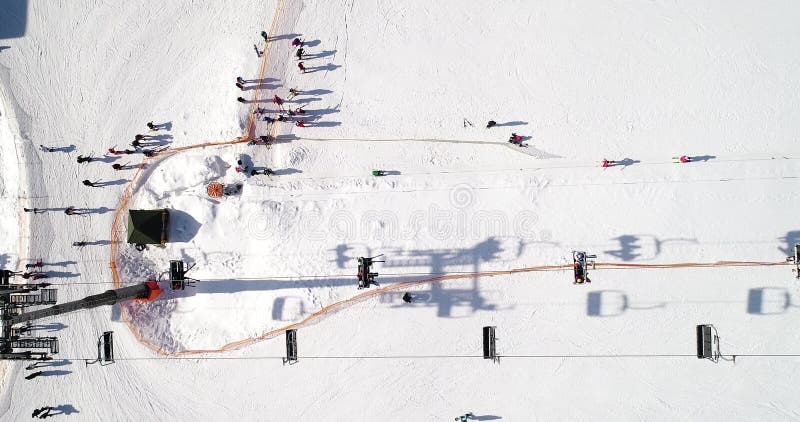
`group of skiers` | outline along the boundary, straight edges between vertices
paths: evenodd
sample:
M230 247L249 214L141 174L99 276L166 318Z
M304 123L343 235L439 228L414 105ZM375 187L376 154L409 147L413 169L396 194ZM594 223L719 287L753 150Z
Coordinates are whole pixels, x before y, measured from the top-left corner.
M30 279L35 280L41 279L48 278L48 274L41 271L43 264L40 260L34 266L28 266L31 265L26 263L26 271L13 271L6 269L2 270L3 279L9 279L15 276L19 276L26 280ZM30 272L27 270L31 270Z
M242 160L241 156L237 161L237 165L235 168L235 172L244 174L252 176L259 175L264 175L271 176L276 173L271 169L266 167L260 169L252 168Z
M610 160L604 158L601 162L601 167L606 168L615 166L621 163L625 166L625 159L621 162ZM675 163L688 163L693 162L692 156L682 155L678 157L672 157Z
M512 133L508 140L508 142L518 146L519 147L528 147L523 142L526 138L516 133ZM486 128L489 129L497 126L497 122L493 120L489 120L487 123ZM465 127L468 122L465 118ZM469 125L472 126L472 124L470 121Z

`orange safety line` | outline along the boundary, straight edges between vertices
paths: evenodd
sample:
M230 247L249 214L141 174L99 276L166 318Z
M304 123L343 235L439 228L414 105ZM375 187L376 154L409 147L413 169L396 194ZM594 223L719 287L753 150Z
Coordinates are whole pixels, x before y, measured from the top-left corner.
M260 335L228 343L217 349L182 350L171 355L182 356L209 353L221 353L275 337L288 329L305 326L337 311L387 292L443 281L476 277L490 277L528 272L560 270L572 268L572 264L547 265L500 271L477 273L444 275L415 281L403 282L361 293L353 297L328 305L309 315L300 321L280 328L265 332ZM111 230L110 265L114 287L119 289L121 282L117 269L116 260L118 251L119 235L125 228L118 227L122 221L122 216L133 193L136 184L147 164L155 159L190 150L210 146L219 146L243 143L252 139L256 121L253 113L262 90L259 86L254 93L246 134L231 141L205 143L181 147L163 151L151 157L146 157L123 192L120 202L115 212ZM630 263L597 263L596 267L613 269L628 268L664 268L740 266L765 266L788 265L784 262L719 261L715 263L634 264ZM144 338L139 329L131 320L127 308L127 304L123 303L121 317L139 343L156 353L166 356L170 354ZM283 4L283 0L279 0L269 33L274 34ZM268 54L268 42L265 42L265 48L258 79L263 80ZM270 131L273 135L276 130L274 124Z
M546 265L507 270L462 274L450 274L414 281L401 282L393 285L367 291L350 298L325 306L298 322L265 332L260 335L228 343L217 349L192 349L175 352L170 356L182 356L211 353L220 353L232 350L276 337L288 329L294 329L305 326L337 311L360 302L370 299L387 292L406 289L432 283L458 279L478 277L492 277L502 275L510 275L521 273L560 270L572 268L574 264L563 264L559 265ZM775 262L729 261L719 261L711 263L641 264L619 263L597 263L597 267L613 269L630 268L687 268L710 267L745 266L772 266L789 265L785 261ZM166 356L170 354L151 345L147 345L159 353Z
M257 89L255 90L250 109L249 119L247 129L247 135L248 139L254 138L254 134L256 119L254 112L259 100L261 99L262 83L266 69L266 65L268 61L269 49L268 41L265 40L264 45L265 43L264 51L259 74L259 84ZM275 34L279 15L282 9L283 0L279 0L277 5L275 14L268 34Z
M219 146L235 144L246 142L253 138L253 132L255 128L255 116L252 112L260 98L262 84L258 83L260 87L255 90L246 133L242 136L231 141L211 142L169 149L158 153L151 157L145 157L131 180L123 191L119 204L115 211L110 234L110 264L113 284L116 289L122 286L116 263L120 232L124 232L124 227L119 227L123 220L123 214L131 198L138 179L143 175L142 171L149 163L155 159L190 150L210 146ZM138 328L132 322L126 306L122 306L121 320L126 324L139 343L159 354L166 355L164 351L144 338ZM283 4L283 0L278 0L269 34L275 34ZM259 74L259 80L263 80L268 57L268 44L265 40L265 47Z

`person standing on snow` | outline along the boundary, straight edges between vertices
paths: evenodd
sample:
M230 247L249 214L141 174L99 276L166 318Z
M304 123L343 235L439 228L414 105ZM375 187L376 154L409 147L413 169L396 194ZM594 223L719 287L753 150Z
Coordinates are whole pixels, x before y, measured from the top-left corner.
M275 104L279 106L282 106L283 102L283 98L282 100L278 95L275 95L272 101Z
M304 49L303 48L299 48L296 52L295 54L298 60L302 60L302 57L304 53Z
M291 45L294 47L302 47L303 43L299 38L294 38Z
M159 130L158 126L157 126L151 121L147 123L147 127L152 131L157 131Z
M296 127L306 127L304 120L300 120L296 122Z
M302 73L306 73L306 69L302 62L299 62L298 64L298 68Z
M613 161L610 161L604 158L601 164L603 168L605 168L613 166L617 163L616 162L612 160Z
M269 37L267 32L266 31L262 31L261 34L262 37L264 38L265 42L269 40L268 39Z
M237 101L241 103L245 103L247 101L242 97L237 97Z
M290 88L289 90L289 94L287 98L288 99L292 99L298 95L298 90L297 92L296 88Z
M686 163L691 162L691 157L684 155L683 155L679 157L679 161L682 163Z
M497 123L495 121L491 120L489 121L488 122L486 128L490 128L496 126Z
M243 91L244 89L244 88L243 84L242 84L238 82L234 85L236 85L236 87Z
M266 168L262 170L258 170L254 169L250 172L251 176L259 175L265 175L269 176L274 175L274 173L271 169L267 168Z
M82 183L84 186L93 187L100 187L99 182L91 182L90 180L86 179L87 180L83 180Z

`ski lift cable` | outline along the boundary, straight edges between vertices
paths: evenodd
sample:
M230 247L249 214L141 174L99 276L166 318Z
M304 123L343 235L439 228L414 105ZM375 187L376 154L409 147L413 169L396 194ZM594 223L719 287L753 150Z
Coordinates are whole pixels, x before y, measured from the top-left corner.
M697 354L506 354L496 356L502 359L603 359L626 358L697 358ZM483 355L376 355L372 354L359 356L336 355L322 356L299 356L300 359L327 360L381 360L398 359L402 360L419 359L484 359ZM178 361L234 361L273 360L283 360L285 356L165 356L163 357L115 357L115 361L130 361L128 362L169 360ZM728 353L727 356L762 358L800 358L800 353L774 353L770 354L758 353ZM85 357L65 357L58 360L85 360Z
M792 265L792 263L783 261L777 262L735 261L719 261L711 263L686 263L644 264L622 263L596 263L595 271L610 270L657 269L690 268L706 268L728 266L781 266ZM529 269L524 268L505 270L505 269L478 271L417 272L397 273L380 273L384 276L427 276L468 275L472 274L482 276L505 275L528 272L546 272L561 271L572 268L572 264L564 264L546 268ZM234 278L200 278L194 281L200 283L234 281L244 280L242 281L288 280L330 278L349 278L355 275L350 273L307 275L279 276L242 277ZM98 285L113 284L113 280L94 282L50 283L50 286L66 287L76 285ZM159 283L168 282L165 280L160 280Z

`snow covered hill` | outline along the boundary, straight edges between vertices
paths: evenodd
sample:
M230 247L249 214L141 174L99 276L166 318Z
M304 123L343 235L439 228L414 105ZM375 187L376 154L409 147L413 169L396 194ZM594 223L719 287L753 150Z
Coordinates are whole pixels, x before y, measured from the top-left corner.
M26 363L7 363L0 408L4 420L24 419L35 408L51 405L73 420L450 420L471 410L477 420L791 420L800 418L792 375L800 366L800 337L791 327L799 319L800 293L789 265L779 265L800 237L794 210L798 205L800 102L799 6L786 0L767 3L573 1L569 2L366 2L268 1L126 3L85 0L74 2L27 1L27 8L0 8L0 25L25 23L24 37L0 39L2 175L5 268L37 258L60 265L48 269L63 302L113 288L112 261L123 285L139 283L165 270L171 258L196 263L194 289L166 291L158 301L94 309L43 321L36 335L60 337L61 351L37 379L24 380ZM139 252L123 241L126 209L173 209L172 244ZM125 150L149 120L166 125L151 141L171 148L159 157L107 154L108 147ZM696 324L715 324L726 359L716 364L694 357ZM356 290L356 257L382 254L386 262L375 265L381 288ZM591 285L572 285L572 250L598 254ZM305 128L286 121L270 124L251 113L258 107L277 118L273 95L284 98L284 109L304 108ZM95 356L97 335L113 329L118 362L106 367L82 365ZM482 360L481 326L497 326L499 363ZM299 363L284 366L284 328L298 328ZM205 192L207 182L242 183L242 194L213 200ZM191 147L261 135L276 137L270 148L244 143ZM275 170L271 177L236 172L237 159L245 166ZM293 38L303 38L305 73L298 71ZM67 205L90 210L87 216L64 215ZM115 171L110 165L143 163L147 168ZM513 132L525 137L524 148L506 142ZM102 189L81 186L83 179L106 182ZM103 160L78 165L78 153ZM75 148L52 152L39 151L38 145ZM690 164L673 163L680 154L695 157ZM245 91L233 86L237 75L247 80ZM21 213L22 207L46 209L42 214ZM416 299L410 305L400 298L407 291ZM619 164L602 169L603 157Z

